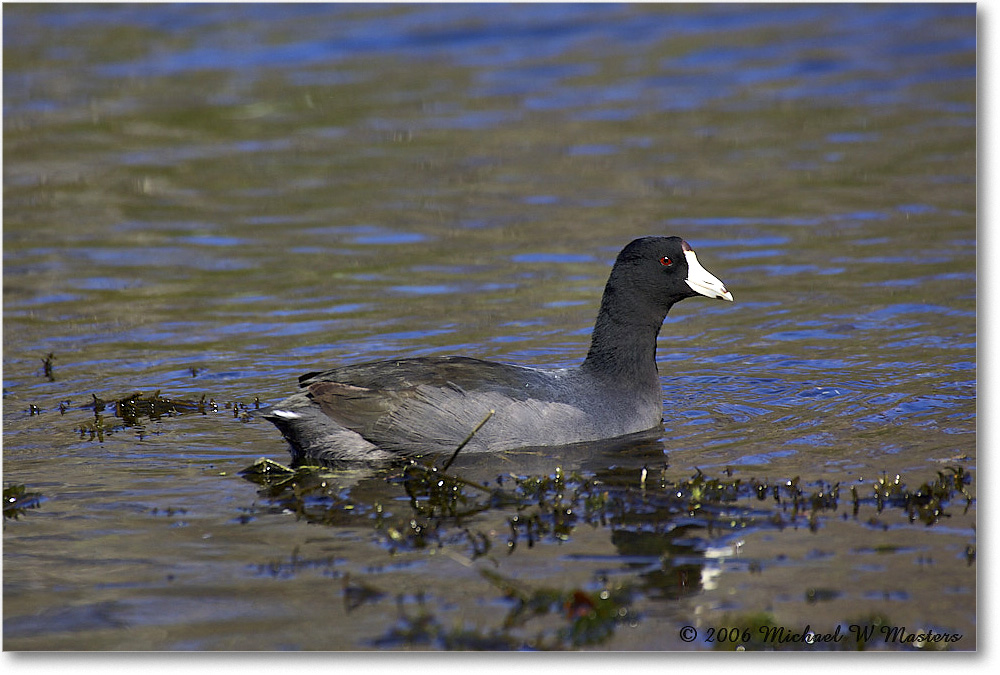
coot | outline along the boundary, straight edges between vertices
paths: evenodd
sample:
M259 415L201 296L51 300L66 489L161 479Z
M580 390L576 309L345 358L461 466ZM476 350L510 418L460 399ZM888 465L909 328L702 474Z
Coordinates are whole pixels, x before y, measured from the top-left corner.
M460 357L408 358L350 365L300 376L300 391L263 412L263 416L276 425L290 444L294 460L310 459L326 462L375 461L405 456L453 452L486 417L494 411L461 452L493 452L532 446L549 446L613 438L654 428L662 422L662 396L655 358L657 336L668 311L678 301L698 295L733 301L730 291L700 264L693 249L680 237L646 237L633 240L619 253L606 284L587 356L580 367L541 369Z

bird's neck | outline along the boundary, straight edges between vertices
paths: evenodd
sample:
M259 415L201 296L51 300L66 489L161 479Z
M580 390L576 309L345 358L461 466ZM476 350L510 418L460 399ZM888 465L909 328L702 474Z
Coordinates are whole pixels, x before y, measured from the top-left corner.
M669 309L638 314L633 311L615 311L613 304L605 296L593 333L590 348L581 369L604 379L634 387L643 385L660 388L655 357L658 333Z

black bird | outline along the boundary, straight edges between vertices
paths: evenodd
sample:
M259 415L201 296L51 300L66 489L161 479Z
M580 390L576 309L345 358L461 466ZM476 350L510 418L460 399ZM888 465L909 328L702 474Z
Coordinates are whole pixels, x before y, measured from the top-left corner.
M264 417L276 425L290 444L294 460L306 458L327 462L386 460L402 456L453 452L482 420L494 411L461 452L493 452L532 446L550 446L612 438L655 428L662 422L662 393L655 358L657 336L668 311L677 301L698 295L733 301L730 291L700 264L693 249L680 237L646 237L633 240L619 253L605 287L588 354L580 367L547 369L511 365L464 357L409 358L350 365L304 375L298 379L302 390L263 412Z

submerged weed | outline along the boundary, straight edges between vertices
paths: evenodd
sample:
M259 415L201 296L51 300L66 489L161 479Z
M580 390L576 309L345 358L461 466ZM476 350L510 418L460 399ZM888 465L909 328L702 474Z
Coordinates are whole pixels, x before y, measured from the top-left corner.
M94 412L94 418L76 428L82 438L103 442L105 437L126 428L134 428L141 439L145 432L144 420L156 421L181 414L194 413L205 415L219 412L221 406L213 399L206 400L205 394L199 399L173 398L161 395L158 389L150 395L136 392L128 396L109 401L92 394L92 400L86 407ZM230 402L223 405L223 409L232 410L234 417L243 421L249 421L250 406L237 402ZM119 423L109 422L104 413L110 410ZM60 402L60 413L65 413L68 402ZM255 399L255 405L259 408L259 400Z
M580 527L608 529L615 548L641 580L642 592L651 597L675 598L700 592L705 548L724 546L748 529L806 528L816 533L830 517L852 519L864 526L892 511L931 527L946 516L956 498L971 506L971 475L961 467L947 467L934 479L911 490L899 476L852 485L849 491L839 484L810 483L799 477L777 481L739 478L733 470L713 477L697 469L688 479L670 479L664 471L594 474L556 470L547 475L501 475L489 483L478 483L436 467L413 462L366 478L399 486L399 500L366 503L363 489L343 487L345 472L314 466L287 467L263 458L242 473L277 510L320 525L358 525L359 516L369 523L374 537L393 554L445 548L450 556L468 565L481 558L498 566L497 549L511 556L523 548L570 541ZM479 571L512 605L500 627L487 629L445 625L423 608L417 613L401 611L399 621L374 643L382 647L425 647L449 649L567 649L606 641L622 621L638 621L631 607L632 589L604 583L601 588L529 588L480 567ZM763 615L740 618L725 641L706 646L719 649L866 649L865 633L828 643L816 636L795 635ZM384 593L366 585L345 582L344 597L349 608L380 601ZM828 602L837 592L819 587L807 592L806 603ZM294 560L266 568L278 576L298 568ZM971 544L965 557L973 565L976 551Z
M635 620L631 605L633 592L625 585L607 585L597 590L578 588L562 589L546 587L533 588L513 581L491 571L481 570L482 576L501 592L503 597L511 606L499 627L481 628L461 625L448 628L426 608L422 597L418 597L419 611L414 614L404 610L402 598L398 598L400 618L385 634L373 642L381 648L428 647L449 650L562 650L600 644L611 638L618 626Z
M302 466L291 468L261 457L256 463L239 472L244 478L261 486L261 491L272 503L274 512L293 512L297 518L324 525L342 525L360 512L370 513L372 509L359 509L353 499L332 480L336 476L329 469L317 466Z
M278 578L290 578L304 570L319 570L326 576L338 577L342 575L335 569L337 560L332 556L325 556L314 558L307 558L300 555L299 548L295 547L287 559L274 560L258 565L256 570L258 574Z
M28 491L25 485L21 484L4 486L2 491L3 503L3 516L5 520L10 519L16 520L21 516L26 514L29 509L34 509L39 508L42 500L41 493Z
M315 466L287 467L264 458L241 472L277 510L317 524L357 526L359 516L369 523L373 534L391 553L447 548L448 555L470 566L479 558L498 566L497 549L514 556L520 548L570 541L580 527L608 529L618 553L627 558L645 596L675 598L700 592L704 565L698 561L707 546L727 546L728 538L747 529L822 528L827 517L852 518L863 526L891 510L931 526L944 517L956 497L971 505L971 475L959 466L946 468L934 479L910 490L899 476L852 485L848 491L840 483L808 482L799 477L777 481L739 478L733 470L713 477L697 469L688 479L670 479L664 470L587 474L556 469L549 475L501 475L489 483L478 483L439 468L414 462L367 478L399 486L400 500L366 503L363 489L344 487L345 471ZM418 611L400 609L399 619L373 645L386 648L487 649L571 649L609 641L619 624L639 621L631 605L634 592L631 587L596 582L594 588L533 588L480 566L479 573L501 592L510 609L499 626L446 625L421 603ZM823 634L798 634L764 614L731 618L731 629L704 646L716 649L779 649L850 650L869 649L879 621L846 623ZM343 577L343 599L348 610L383 601L386 594L372 586ZM277 576L293 574L307 566L295 553L290 560L263 565L260 572ZM806 592L805 603L825 602L836 597L836 591L819 587ZM966 557L972 565L976 554L971 544ZM941 647L924 640L923 649ZM498 514L507 527L497 527Z
M338 483L338 473L324 467L302 466L292 469L263 458L240 473L260 485L268 498L307 521L331 524L361 513L375 516L375 529L383 533L393 550L412 550L458 542L466 542L474 559L490 550L490 537L474 528L475 517L498 511L507 514L507 554L522 546L530 548L540 541L566 542L578 526L610 528L621 536L630 533L668 533L701 529L710 537L751 527L766 528L806 527L817 532L824 518L840 511L841 484L816 483L810 488L800 477L774 482L734 477L732 470L722 477L711 477L699 470L688 479L651 481L645 468L630 480L615 476L609 480L556 468L552 474L526 476L502 475L492 484L481 484L428 465L411 462L385 479L401 486L409 505L409 511L389 519L382 504L357 504ZM945 510L956 497L964 498L966 511L973 499L967 488L972 476L960 466L940 471L937 479L910 490L899 477L879 479L866 488L850 487L851 517L859 519L863 507L874 507L876 516L894 508L909 519L931 525L950 514Z
M942 517L951 517L944 510L947 504L958 495L965 497L965 506L963 512L967 512L973 499L966 486L971 484L971 476L960 466L946 468L938 473L938 478L933 481L924 483L915 490L908 490L901 482L899 475L890 480L884 475L874 483L874 496L879 514L888 506L900 509L905 512L911 522L918 520L927 525L932 525Z
M613 585L605 584L603 588L593 591L582 589L531 588L517 583L489 570L481 570L481 574L504 593L514 603L503 623L503 629L524 628L532 619L541 619L546 628L531 643L531 648L558 649L596 644L606 641L620 623L635 621L634 613L630 606L633 598L633 591L629 586L622 584Z
M155 420L181 412L196 412L202 414L206 414L206 406L205 395L198 401L163 397L158 390L148 396L138 392L111 402L115 416L123 420L126 425L137 425L142 417ZM94 410L109 405L94 396Z
M45 378L51 382L55 382L54 369L54 361L56 357L54 353L51 352L41 359L43 364L43 371Z

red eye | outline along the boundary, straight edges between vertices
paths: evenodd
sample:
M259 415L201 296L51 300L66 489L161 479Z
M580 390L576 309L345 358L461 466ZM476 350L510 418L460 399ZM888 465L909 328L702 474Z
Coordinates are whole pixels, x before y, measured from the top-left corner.
M664 266L668 267L673 265L673 260L669 257L665 256L660 259L660 263Z

